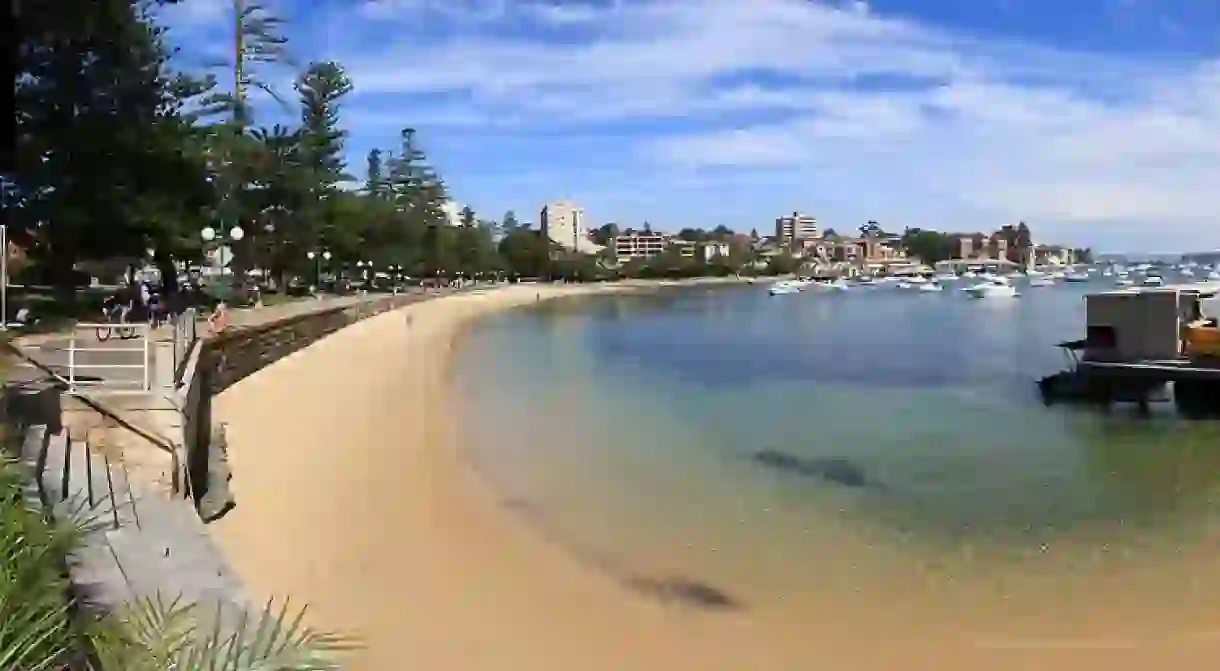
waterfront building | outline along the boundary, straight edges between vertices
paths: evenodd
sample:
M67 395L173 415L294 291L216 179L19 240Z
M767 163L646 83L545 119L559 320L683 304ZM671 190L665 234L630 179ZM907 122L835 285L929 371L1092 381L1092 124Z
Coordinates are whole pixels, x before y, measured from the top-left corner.
M775 220L775 241L781 245L791 247L805 240L818 239L822 237L822 232L815 218L798 212L793 212L792 214L779 217Z
M461 213L463 206L451 200L446 200L441 207L442 212L444 213L446 224L452 227L458 227L462 226Z
M567 250L583 253L597 253L601 248L589 239L589 233L584 210L571 201L561 200L545 204L540 213L540 229L544 235Z
M728 256L730 252L730 244L723 242L700 243L674 237L668 234L650 231L630 231L615 237L612 242L617 262L622 263L635 259L645 259L653 257L672 249L677 251L683 257L691 258L699 254L705 261L720 256Z

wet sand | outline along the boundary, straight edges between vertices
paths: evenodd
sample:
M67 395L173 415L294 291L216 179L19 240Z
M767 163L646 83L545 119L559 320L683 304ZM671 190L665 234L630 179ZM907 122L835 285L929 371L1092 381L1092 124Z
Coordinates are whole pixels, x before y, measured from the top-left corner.
M454 405L449 394L450 356L463 327L478 315L561 295L616 290L612 287L519 286L422 303L356 324L235 385L215 400L217 418L227 423L237 508L210 529L255 596L287 595L310 606L310 620L315 626L353 632L367 645L348 660L350 669L711 669L1147 669L1154 663L1201 670L1220 657L1220 639L1198 635L1144 640L1105 636L1106 623L1140 618L1138 593L1152 585L1099 579L1098 588L1127 593L1120 612L1101 612L1072 639L1035 635L1058 629L1049 622L1019 640L964 631L952 599L925 617L912 617L880 591L866 597L844 598L842 587L828 590L821 609L772 603L731 608L699 607L698 598L669 600L578 558L531 527L469 468L457 444ZM1209 585L1220 568L1219 559L1195 566ZM669 576L637 576L646 588ZM1217 622L1218 607L1198 620Z

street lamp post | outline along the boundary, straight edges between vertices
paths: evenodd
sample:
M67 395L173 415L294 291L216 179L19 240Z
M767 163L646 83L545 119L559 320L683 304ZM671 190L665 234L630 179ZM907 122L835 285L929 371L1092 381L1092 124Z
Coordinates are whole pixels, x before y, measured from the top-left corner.
M229 248L229 243L236 243L244 238L245 232L241 227L236 225L229 229L226 239L222 239L216 229L210 226L205 227L199 232L204 245L205 252L209 247L215 247L220 267L220 276L222 285L225 277L225 268L233 259L233 254L230 248L228 261L225 257L225 250ZM219 293L214 293L214 297L222 301L233 299L236 287L231 286L227 288L219 287Z
M368 285L373 266L372 261L356 261L356 267L360 270L362 279L365 285Z
M330 250L324 250L320 252L311 251L307 252L307 258L315 262L315 287L320 287L321 282L320 277L323 261L329 262L332 257Z
M207 226L200 231L200 235L206 249L214 245L218 254L218 260L220 264L220 274L224 276L224 270L228 262L232 261L232 251L230 250L229 258L226 262L224 253L228 242L237 243L243 239L245 232L240 226L233 226L228 232L228 240L222 240L218 239L218 232L212 226Z

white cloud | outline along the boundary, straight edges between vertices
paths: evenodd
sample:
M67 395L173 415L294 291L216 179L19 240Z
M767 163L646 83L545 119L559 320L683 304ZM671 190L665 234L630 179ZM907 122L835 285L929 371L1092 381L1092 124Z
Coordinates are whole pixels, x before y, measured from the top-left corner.
M351 22L334 22L328 43L356 81L355 115L363 95L407 95L411 118L423 117L458 127L467 136L482 127L561 128L574 139L602 134L613 124L634 123L633 131L621 132L622 161L638 159L640 180L660 195L667 182L721 180L722 189L751 189L741 172L783 170L792 184L787 193L817 211L820 202L843 202L858 193L858 204L840 204L843 215L864 217L874 203L927 220L987 216L1001 223L1017 219L1102 225L1132 220L1220 244L1220 225L1202 219L1220 207L1220 62L1155 60L1057 50L1048 46L972 37L889 16L861 0L806 0L620 0L610 3L480 0L366 0L359 13L377 25L414 31L374 49ZM426 102L435 93L451 95L442 104ZM554 169L571 172L580 166L575 162ZM781 205L756 202L757 211Z
M177 25L183 27L215 23L232 11L232 0L185 0L185 1L163 7L162 13Z

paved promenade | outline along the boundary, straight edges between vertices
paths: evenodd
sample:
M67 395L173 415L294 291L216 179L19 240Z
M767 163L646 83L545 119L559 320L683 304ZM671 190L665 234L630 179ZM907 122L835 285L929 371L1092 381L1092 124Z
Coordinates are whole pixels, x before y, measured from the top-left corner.
M123 392L137 392L143 388L146 371L156 371L158 353L155 343L173 341L172 326L163 326L151 331L147 346L142 335L124 340L112 335L108 340L100 341L93 327L77 327L73 333L40 334L16 338L15 343L30 357L67 379L71 362L83 390L93 386L104 393ZM390 294L368 294L363 296L357 295L299 299L264 307L230 310L230 329L247 328L286 318L334 308L350 306L383 299ZM41 373L31 364L19 362L9 379L17 380L41 377ZM209 337L206 315L201 315L197 323L198 332L201 337ZM425 290L416 290L407 294L425 294ZM141 363L147 354L147 367ZM73 343L76 351L70 353Z
M191 500L167 496L163 481L146 475L166 465L168 456L146 441L121 429L113 429L117 440L104 449L88 444L91 430L63 430L52 417L30 417L21 455L33 475L37 498L59 517L86 516L97 521L69 562L72 579L88 601L109 610L138 597L172 599L179 597L199 605L205 631L212 628L212 619L219 616L223 633L238 627L244 613L254 613L262 605L249 602L239 580L211 540ZM231 327L241 329L297 315L385 299L386 293L296 301L257 309L233 311ZM142 342L113 339L99 344L90 329L87 334L78 334L78 345L91 341L90 351L74 355L104 362L124 361L135 354L109 351L108 345L143 349ZM23 346L42 362L52 362L71 340L60 334L28 339ZM114 410L142 425L149 424L153 410ZM454 291L419 291L408 293L422 300ZM170 329L159 329L151 338L173 338ZM43 377L32 366L33 377Z

